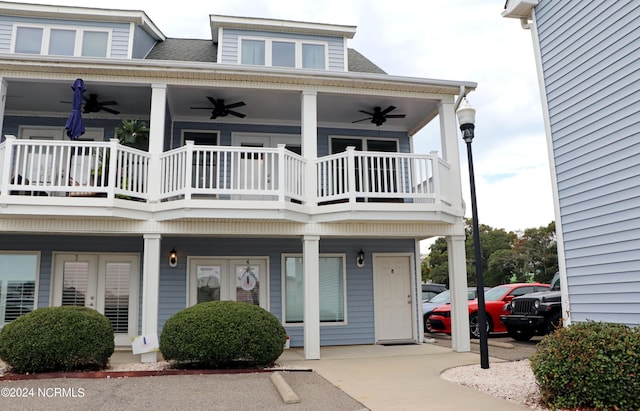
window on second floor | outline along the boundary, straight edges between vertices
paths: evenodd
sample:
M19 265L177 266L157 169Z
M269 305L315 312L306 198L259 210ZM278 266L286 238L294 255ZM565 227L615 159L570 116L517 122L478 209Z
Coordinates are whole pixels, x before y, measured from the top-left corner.
M109 31L68 28L58 28L31 26L18 26L16 29L14 51L17 53L68 56L99 57L108 57Z
M277 67L284 67L314 69L326 69L326 56L327 44L319 42L315 43L300 41L280 39L265 39L243 38L240 41L241 52L240 53L240 63L244 65L259 65Z

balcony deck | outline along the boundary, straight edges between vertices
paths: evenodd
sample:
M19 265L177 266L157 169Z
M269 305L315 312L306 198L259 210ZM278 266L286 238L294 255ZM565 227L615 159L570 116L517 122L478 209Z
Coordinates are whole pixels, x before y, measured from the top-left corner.
M459 207L452 206L450 187L450 167L433 152L429 154L362 152L349 148L344 152L312 160L306 159L286 149L284 145L273 148L263 148L195 145L191 142L182 147L165 152L155 158L148 153L121 145L115 139L107 142L22 140L9 136L0 145L0 210L22 206L23 214L60 215L71 212L104 215L100 208L128 210L140 218L168 219L211 216L211 210L216 210L216 217L232 218L242 212L273 212L274 218L284 211L290 214L284 219L325 221L351 219L369 219L410 220L420 213L459 213Z

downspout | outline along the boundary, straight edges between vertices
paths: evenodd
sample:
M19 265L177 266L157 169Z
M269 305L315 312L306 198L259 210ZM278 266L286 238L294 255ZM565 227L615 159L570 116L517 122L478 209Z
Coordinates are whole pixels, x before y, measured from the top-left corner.
M460 85L460 92L457 100L455 101L454 106L454 113L458 111L457 110L462 100L466 95L466 89L464 85Z

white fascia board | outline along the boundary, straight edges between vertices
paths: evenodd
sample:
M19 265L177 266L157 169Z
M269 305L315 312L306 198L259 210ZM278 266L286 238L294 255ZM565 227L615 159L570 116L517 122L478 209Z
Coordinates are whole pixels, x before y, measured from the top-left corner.
M217 36L219 32L218 28L222 27L254 30L275 31L279 32L343 37L350 39L354 37L356 30L356 26L315 23L273 19L261 18L238 17L234 16L210 15L210 19L213 41L218 42Z
M533 8L538 4L538 0L508 0L505 6L505 10L501 13L503 17L520 19L523 18L531 18Z
M165 40L166 36L158 29L145 12L133 10L118 10L94 8L30 4L0 2L0 15L11 16L35 17L57 19L65 19L83 21L117 22L120 23L134 23L138 25L143 26L148 33L157 40Z

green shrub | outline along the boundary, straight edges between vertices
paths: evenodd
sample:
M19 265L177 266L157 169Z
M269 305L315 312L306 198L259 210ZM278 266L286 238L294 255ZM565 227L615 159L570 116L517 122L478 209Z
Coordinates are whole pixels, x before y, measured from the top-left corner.
M640 410L640 329L618 324L595 322L591 321L573 325L556 331L543 339L537 346L537 351L531 358L531 366L539 387L543 402L553 408L575 408L588 407L604 410L610 409L621 410Z
M114 350L114 332L110 321L103 315L92 309L84 307L67 306L37 309L18 318L5 326L0 333L0 358L10 365L16 373L31 373L55 371L94 370L106 368L108 361Z
M160 350L165 360L175 360L177 366L186 366L210 368L229 368L243 366L269 366L282 354L286 336L285 330L275 316L260 307L247 303L231 301L217 301L201 303L179 311L166 321L160 337Z

